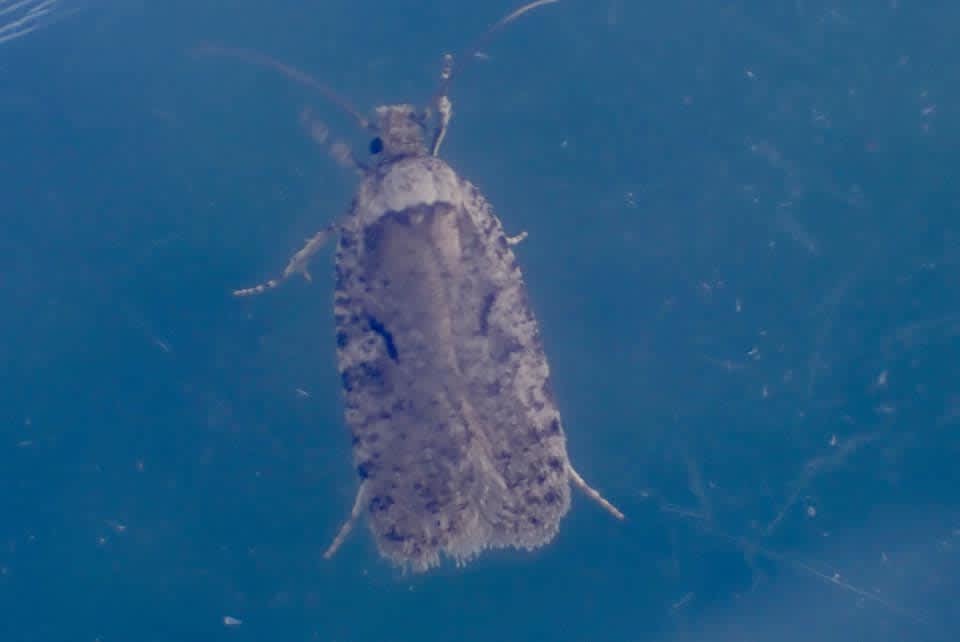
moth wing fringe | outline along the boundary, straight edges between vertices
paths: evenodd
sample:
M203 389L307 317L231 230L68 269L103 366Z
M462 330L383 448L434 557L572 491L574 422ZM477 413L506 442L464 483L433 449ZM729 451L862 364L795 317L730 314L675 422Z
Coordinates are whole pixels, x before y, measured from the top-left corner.
M453 562L456 568L462 568L466 566L486 551L511 548L530 552L542 547L551 541L559 531L559 528L554 528L543 537L526 539L522 541L501 539L491 535L482 530L475 532L469 537L462 538L441 549L435 550L416 556L407 553L385 552L383 556L404 571L411 571L415 573L425 573L441 565L441 555Z

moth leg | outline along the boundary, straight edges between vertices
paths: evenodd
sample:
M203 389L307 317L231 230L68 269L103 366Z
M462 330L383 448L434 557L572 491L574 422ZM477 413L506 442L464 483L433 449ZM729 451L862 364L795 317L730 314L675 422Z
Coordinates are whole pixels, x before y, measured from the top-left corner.
M596 490L589 486L572 465L568 463L567 468L573 483L591 499L597 503L603 508L617 519L622 520L625 518L624 514L607 500Z
M349 146L341 141L338 141L330 145L330 155L340 166L348 169L352 169L361 176L371 171L368 165L356 159Z
M353 169L361 175L369 171L368 167L363 163L357 160L347 144L341 141L332 141L328 140L329 132L327 126L320 120L314 117L312 111L308 106L301 110L299 118L300 124L317 144L327 147L331 157L342 167L349 169Z
M507 243L512 246L520 243L528 237L528 233L526 231L522 231L522 232L514 236L507 236L506 239Z
M436 106L439 118L431 146L431 155L437 156L439 151L440 146L446 134L452 115L452 104L447 95L447 86L453 70L453 56L445 53L443 66L441 72L441 90L436 99Z
M323 555L324 559L328 559L332 558L352 530L353 527L360 514L365 498L366 483L362 482L356 496L355 502L350 515L341 527L334 539Z
M336 225L329 225L310 238L302 249L293 255L283 273L279 278L270 280L252 287L232 291L235 296L248 296L260 294L270 289L277 287L291 276L297 273L302 274L307 281L311 282L312 278L307 268L310 260L324 245L329 235L337 230Z

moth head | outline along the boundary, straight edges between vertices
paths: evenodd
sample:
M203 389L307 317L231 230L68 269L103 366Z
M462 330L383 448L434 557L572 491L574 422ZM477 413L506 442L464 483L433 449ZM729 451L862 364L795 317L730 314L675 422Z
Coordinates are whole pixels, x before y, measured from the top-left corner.
M440 86L427 109L420 111L408 104L380 106L375 111L375 122L368 121L347 101L326 85L301 70L255 51L204 43L192 49L193 53L237 58L278 72L297 82L317 91L355 121L360 128L374 133L368 149L378 164L407 156L420 156L428 153L425 140L429 121L435 116L436 121L429 152L435 156L452 114L448 93L454 74L453 55L445 54ZM462 58L466 61L481 57L481 47L497 32L521 16L538 7L555 3L560 0L533 0L511 12L488 29L467 52ZM341 154L344 163L366 171L367 165L357 162L347 150ZM341 142L334 146L339 150L348 149ZM326 131L319 138L326 139ZM310 132L315 135L313 124Z
M426 137L427 115L408 104L381 106L375 110L376 123L372 128L376 134L370 143L369 150L373 156L388 160L406 156L418 156L426 153Z

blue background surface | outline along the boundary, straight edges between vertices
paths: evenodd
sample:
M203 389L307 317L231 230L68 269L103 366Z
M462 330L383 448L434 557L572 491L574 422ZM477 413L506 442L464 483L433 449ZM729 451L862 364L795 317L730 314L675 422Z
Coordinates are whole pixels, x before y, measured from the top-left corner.
M618 524L578 494L556 542L536 553L500 552L423 577L404 576L379 559L365 528L359 528L332 562L319 557L351 505L356 486L334 364L330 251L314 261L312 285L297 280L261 299L234 300L229 291L274 276L305 238L346 210L356 182L303 131L297 116L305 106L362 154L366 141L320 96L241 62L188 55L203 40L256 49L309 70L361 107L429 99L444 51L458 51L514 6L510 1L141 2L59 0L60 19L0 48L0 642L269 640L412 641L960 640L960 239L958 171L960 46L955 37L960 8L953 2L567 0L524 17L500 35L454 86L454 122L442 155L487 194L509 231L531 233L517 250L542 327L574 464L629 516Z

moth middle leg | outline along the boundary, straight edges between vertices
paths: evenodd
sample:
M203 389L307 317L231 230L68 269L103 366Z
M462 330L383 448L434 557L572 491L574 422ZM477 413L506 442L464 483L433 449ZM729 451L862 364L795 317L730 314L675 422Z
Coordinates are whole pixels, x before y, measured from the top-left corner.
M452 104L447 94L448 84L453 71L453 56L450 54L446 54L441 72L441 88L438 94L435 98L435 106L438 116L437 126L434 132L430 148L430 154L437 157L440 147L445 136L452 116Z
M307 281L311 282L312 278L308 270L309 261L324 245L330 235L336 232L339 227L335 224L331 224L321 230L307 240L306 245L292 256L282 275L278 277L252 287L234 290L233 295L238 296L248 296L260 294L279 285L295 274L302 274Z

